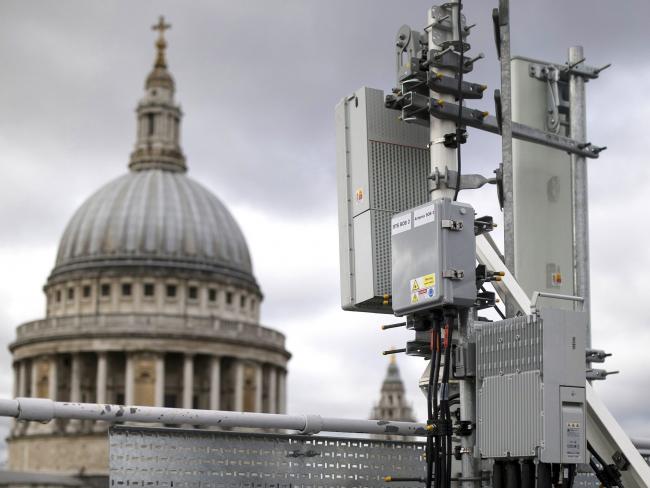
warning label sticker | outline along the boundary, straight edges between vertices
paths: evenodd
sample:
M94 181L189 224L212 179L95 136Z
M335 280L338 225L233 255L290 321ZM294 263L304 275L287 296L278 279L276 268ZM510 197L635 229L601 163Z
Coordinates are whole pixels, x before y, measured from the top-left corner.
M582 430L580 422L567 422L566 431L566 453L568 457L573 458L579 459L582 451L581 439L582 437Z
M410 280L411 303L414 304L433 299L436 295L436 283L435 274L432 273Z
M413 212L413 227L416 228L420 226L435 221L435 205L427 205L427 206L416 209Z

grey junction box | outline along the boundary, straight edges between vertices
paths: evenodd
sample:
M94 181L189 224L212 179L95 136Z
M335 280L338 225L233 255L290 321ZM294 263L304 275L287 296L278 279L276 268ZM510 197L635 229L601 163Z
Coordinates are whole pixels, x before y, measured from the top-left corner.
M483 325L476 329L477 440L481 455L486 458L514 458L539 456L540 461L549 463L581 464L586 462L585 347L586 313L546 308L532 315L516 317Z
M443 306L471 307L476 299L474 211L470 205L441 198L393 216L391 223L392 260L392 298L394 314L399 316L411 313Z
M392 313L392 306L384 304L383 296L391 293L391 261L390 222L392 215L426 202L429 198L427 185L430 168L429 152L427 148L429 137L427 128L401 122L395 111L385 108L383 91L365 87L342 100L336 107L337 184L338 193L341 300L343 309L371 312Z

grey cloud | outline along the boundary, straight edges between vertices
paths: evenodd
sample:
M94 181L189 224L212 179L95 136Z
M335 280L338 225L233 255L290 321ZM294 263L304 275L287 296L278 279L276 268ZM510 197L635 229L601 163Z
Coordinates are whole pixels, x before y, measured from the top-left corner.
M389 90L393 85L393 37L403 22L421 29L429 2L373 0L217 2L201 1L189 5L176 2L78 2L3 1L0 19L0 59L6 69L0 70L0 166L0 221L3 246L54 245L79 202L106 181L125 171L135 132L134 109L153 59L153 35L148 28L162 12L171 21L168 60L177 82L179 100L185 112L183 140L191 175L216 192L228 205L262 209L266 219L326 219L335 214L333 107L339 99L364 84ZM628 251L621 259L620 242L610 246L606 222L627 211L625 204L647 175L644 158L644 88L640 81L647 73L648 35L645 23L650 6L643 0L627 0L623 9L589 0L563 1L512 1L513 52L562 62L568 45L583 43L591 63L614 62L614 68L590 85L590 138L611 148L597 161L591 162L592 226L594 291L604 300L626 304L625 330L639 330L646 312L641 289L633 292L635 306L630 308L629 283L608 268L613 261L628 274L649 264L643 244L648 237L643 229L627 229ZM295 257L302 263L319 262L319 269L325 269L317 300L309 286L309 271L296 271L294 276L279 276L281 267L257 265L266 296L264 321L285 331L294 356L290 378L291 410L365 417L376 397L386 361L377 352L406 336L380 334L375 327L383 318L341 312L338 305L337 249L326 255L310 255L310 250L295 246ZM470 39L475 52L482 50L487 55L470 78L497 88L498 70L491 32L491 9L496 2L465 0L465 15L478 24ZM648 386L640 368L628 363L624 374L605 385L603 396L628 429L642 431L646 404L619 392ZM494 136L473 132L464 150L467 171L490 173L499 162L499 140ZM405 357L400 363L411 401L424 413L415 381L425 363ZM478 195L466 195L485 213L496 212L493 189L485 189ZM13 318L0 316L2 343L13 338ZM251 239L254 260L273 258L260 250L265 241ZM597 320L604 324L616 320L616 313L599 306ZM607 343L607 325L599 325L594 340ZM471 105L493 111L491 95ZM636 205L645 209L648 199L637 193ZM328 240L335 229L323 226L322 237ZM8 391L9 374L0 379L2 391ZM616 343L616 352L625 355L625 343ZM0 362L9 365L8 352L1 352ZM606 290L601 279L617 285ZM38 292L43 281L30 284Z

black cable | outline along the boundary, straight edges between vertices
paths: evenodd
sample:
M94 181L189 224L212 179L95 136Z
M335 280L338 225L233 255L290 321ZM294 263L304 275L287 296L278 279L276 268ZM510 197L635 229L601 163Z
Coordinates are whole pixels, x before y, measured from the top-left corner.
M594 472L597 478L600 482L603 487L608 488L612 488L612 485L608 482L607 478L603 475L603 473L599 468L595 461L591 457L589 463L589 464L592 469Z
M449 403L449 381L451 370L451 354L454 319L450 317L447 332L445 354L445 368L443 380L445 391L444 407L445 413L445 421L451 424L451 413ZM451 470L453 446L452 445L452 435L447 433L445 455L444 459L446 463L445 470L445 488L450 488L451 484Z
M608 488L617 486L622 488L620 483L613 479L610 480L611 470L608 469L608 465L602 457L588 441L587 444L588 450L591 454L596 460L601 467L599 470L598 466L594 463L593 459L590 459L590 465L594 471L596 475L602 484Z
M461 158L462 118L463 96L462 91L464 60L464 52L463 29L461 21L462 0L457 0L457 19L459 39L459 52L460 50L458 69L458 113L456 125L457 162L457 174L456 186L453 200L456 201L460 190L461 182L461 175L462 171Z
M438 421L440 412L438 402L438 393L440 370L442 351L442 338L440 322L436 322L436 342L437 354L434 368L433 413L434 421ZM435 488L442 488L441 484L443 476L441 462L442 447L441 442L441 437L438 435L435 436L434 451L435 473Z
M434 339L435 329L432 329L431 348L431 356L427 396L427 423L431 424L433 420L433 399L434 377L434 366L436 355L436 344L434 344ZM430 434L427 438L426 453L427 467L426 488L432 488L434 455L434 442L433 438Z

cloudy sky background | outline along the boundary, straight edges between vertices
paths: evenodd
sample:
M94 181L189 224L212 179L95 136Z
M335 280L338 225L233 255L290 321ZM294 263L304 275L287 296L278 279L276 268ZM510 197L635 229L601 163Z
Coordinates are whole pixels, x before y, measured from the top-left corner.
M192 176L212 190L230 207L248 238L257 277L266 295L262 323L285 332L293 357L289 368L289 412L365 418L376 400L387 362L379 352L408 339L404 331L378 332L382 317L341 311L339 306L335 171L334 107L338 100L363 85L389 90L394 84L394 36L401 24L424 28L428 1L373 0L197 1L44 2L2 0L0 8L0 266L0 396L11 396L11 358L4 346L12 341L17 324L44 316L43 285L54 261L59 236L76 208L103 183L124 173L135 136L135 108L154 57L152 25L162 13L174 26L168 34L168 61L177 83L177 98L184 109L183 144ZM645 326L649 310L643 275L650 266L648 216L646 127L650 108L647 93L650 71L647 24L650 3L627 0L615 9L610 3L590 0L515 1L512 10L512 53L564 62L568 45L583 44L590 64L615 63L599 80L588 83L588 140L610 148L590 166L593 345L614 353L606 367L623 371L596 388L629 434L650 437L650 383L647 372L650 329ZM486 56L469 78L489 85L489 95L499 83L491 20L492 1L465 0L465 15L476 24L469 42ZM500 160L500 139L473 131L464 149L464 170L490 175ZM422 419L425 401L415 386L425 364L416 358L398 359L410 398ZM498 215L494 187L461 194L483 214ZM493 111L491 95L471 106Z

